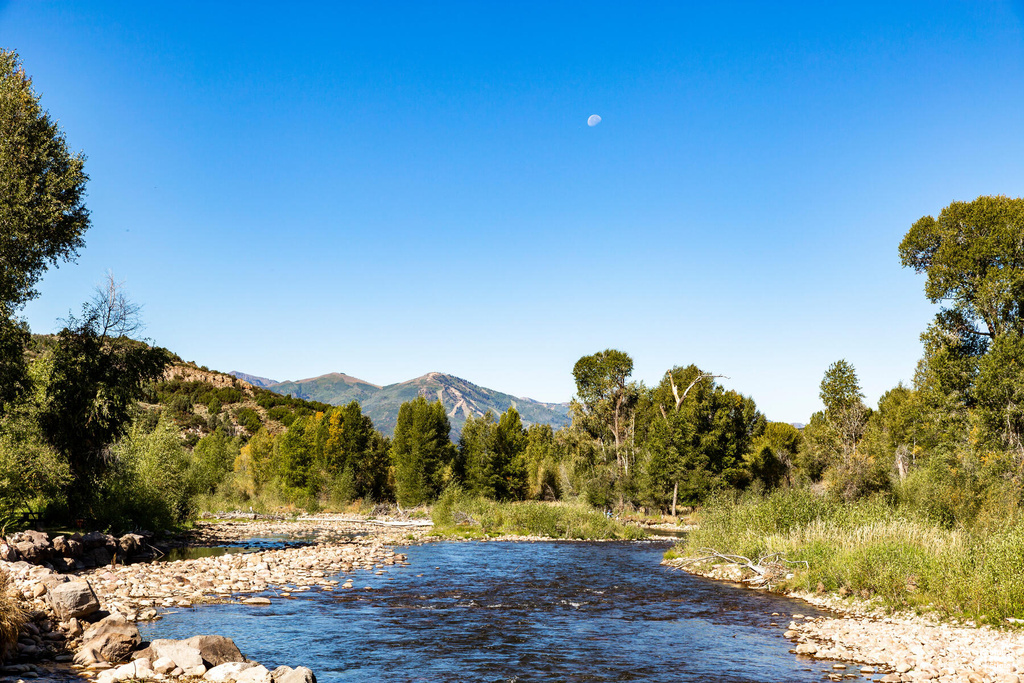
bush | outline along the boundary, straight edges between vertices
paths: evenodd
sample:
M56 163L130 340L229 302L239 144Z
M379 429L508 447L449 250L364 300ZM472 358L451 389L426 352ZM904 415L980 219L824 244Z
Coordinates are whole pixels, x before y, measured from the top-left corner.
M645 532L636 527L623 524L582 503L546 503L538 501L529 501L500 503L480 497L472 497L455 487L449 487L433 506L432 516L435 532L444 535L531 535L567 539L638 539L646 536Z
M17 643L19 630L26 620L27 614L18 598L11 594L12 584L9 576L5 570L0 569L0 662L4 661L7 650Z

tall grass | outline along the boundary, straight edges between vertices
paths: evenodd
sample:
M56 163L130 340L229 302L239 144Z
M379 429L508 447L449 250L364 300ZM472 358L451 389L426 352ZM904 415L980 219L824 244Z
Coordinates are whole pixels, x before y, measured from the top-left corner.
M1006 617L1024 618L1024 522L1011 518L1000 526L990 524L974 529L946 529L907 507L894 506L882 499L845 503L817 496L809 491L777 491L765 497L717 498L701 511L698 527L672 554L695 557L703 547L754 558L780 552L787 560L807 561L809 569L796 569L786 588L814 591L821 586L830 591L843 589L878 597L891 608L932 608L949 615L1003 623Z
M20 599L11 593L12 583L9 576L5 570L0 569L0 661L4 661L7 649L17 643L19 630L26 619L26 611L22 608Z
M432 512L435 533L445 536L472 537L503 535L545 536L550 538L591 540L604 539L640 539L647 535L635 526L626 525L583 503L549 503L537 501L509 502L502 503L479 497L470 496L456 488L449 488L434 505Z

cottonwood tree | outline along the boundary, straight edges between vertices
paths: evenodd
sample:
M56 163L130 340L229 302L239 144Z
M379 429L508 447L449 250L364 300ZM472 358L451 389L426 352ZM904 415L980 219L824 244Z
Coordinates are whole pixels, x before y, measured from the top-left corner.
M37 294L35 286L48 267L73 259L83 244L82 235L90 226L89 213L84 204L85 187L88 177L84 172L84 156L69 151L62 131L42 107L16 52L0 49L0 267L0 407L24 394L28 386L23 350L28 338L28 328L16 319L17 311Z
M623 447L630 428L630 417L637 400L640 387L627 381L633 370L633 360L627 353L613 349L608 349L579 359L572 370L577 389L576 397L570 404L574 427L583 429L599 440L604 441L610 437L619 470L625 474L629 472L631 460L628 450Z

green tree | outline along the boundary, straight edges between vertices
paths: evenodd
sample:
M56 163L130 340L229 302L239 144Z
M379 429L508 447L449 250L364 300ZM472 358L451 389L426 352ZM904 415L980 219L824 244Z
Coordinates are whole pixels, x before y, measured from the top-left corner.
M85 185L88 178L84 171L84 156L69 152L62 131L39 104L39 99L16 53L0 49L0 264L0 408L23 395L28 387L23 351L28 335L26 327L14 318L18 309L36 295L35 286L47 268L74 258L83 244L82 236L90 225L89 214L84 204Z
M107 448L129 428L146 384L158 377L172 357L165 349L152 347L118 333L133 326L134 322L111 323L112 318L104 309L108 302L95 299L84 306L81 320L71 317L45 358L47 374L37 420L44 439L68 460L73 477L68 493L69 504L87 509L98 484L109 463L105 455Z
M613 349L608 349L579 359L572 370L578 392L570 405L574 427L584 430L603 443L610 437L620 472L628 473L631 463L628 451L623 447L630 429L630 414L636 403L639 392L637 385L626 382L633 371L633 361L627 353Z
M428 403L424 397L418 396L415 400L403 403L400 407L390 453L394 471L397 501L403 505L412 506L433 500L451 479L455 448L449 439L450 425L444 406L440 402Z

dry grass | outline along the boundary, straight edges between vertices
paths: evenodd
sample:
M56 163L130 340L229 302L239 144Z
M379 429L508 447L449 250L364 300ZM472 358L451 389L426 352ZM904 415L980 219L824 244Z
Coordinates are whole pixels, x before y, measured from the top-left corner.
M21 600L10 592L12 588L12 583L8 574L4 570L0 570L0 661L3 660L9 647L17 643L19 630L25 621L26 614L21 604Z

